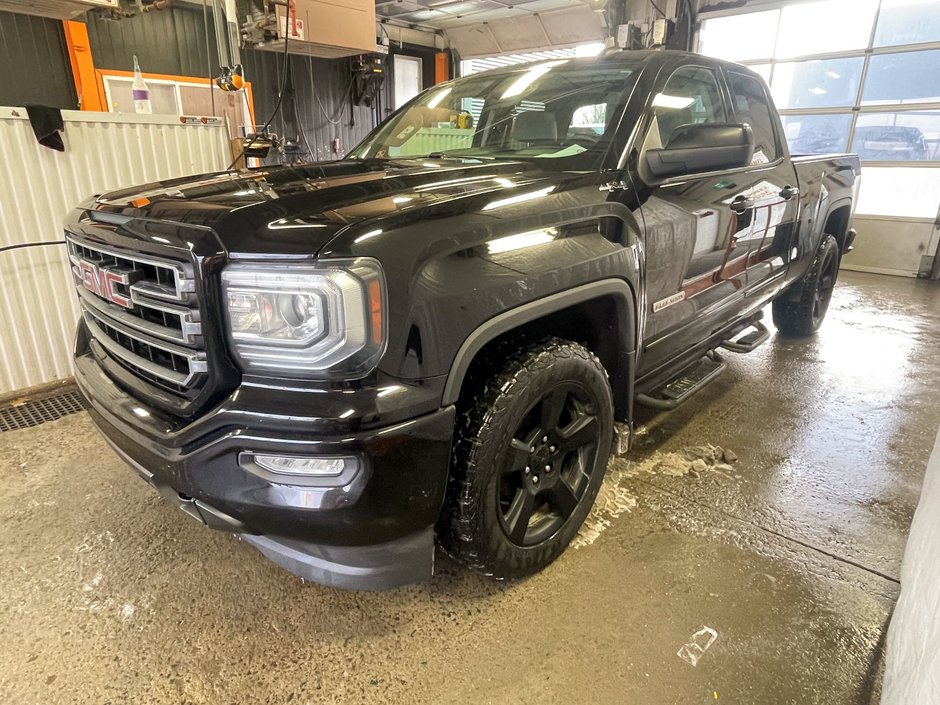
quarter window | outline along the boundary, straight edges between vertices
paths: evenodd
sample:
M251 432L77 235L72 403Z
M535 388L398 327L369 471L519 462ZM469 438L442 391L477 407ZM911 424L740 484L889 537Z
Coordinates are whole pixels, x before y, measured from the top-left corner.
M729 72L729 82L734 102L735 121L750 124L754 137L754 153L751 164L760 164L774 161L778 155L774 124L765 89L757 79L741 73Z

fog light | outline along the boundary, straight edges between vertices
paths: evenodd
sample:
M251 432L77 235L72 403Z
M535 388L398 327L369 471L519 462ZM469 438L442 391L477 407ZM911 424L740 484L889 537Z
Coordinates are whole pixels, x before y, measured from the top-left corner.
M253 459L256 464L262 468L276 474L299 477L322 478L339 476L352 464L356 462L354 458L336 457L305 457L264 455L256 454Z

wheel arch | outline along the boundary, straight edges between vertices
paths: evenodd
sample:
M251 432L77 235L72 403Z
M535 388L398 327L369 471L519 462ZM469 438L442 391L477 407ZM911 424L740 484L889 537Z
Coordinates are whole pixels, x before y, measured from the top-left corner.
M836 240L839 246L840 252L844 252L852 215L852 204L851 199L842 199L831 206L823 224L822 232L819 235L820 242L823 236L827 234L832 235Z
M444 389L442 403L447 406L458 401L472 365L495 345L511 336L525 338L553 335L583 343L598 356L610 376L616 419L628 420L632 413L633 379L637 332L636 299L634 290L627 280L612 278L589 283L518 306L489 319L470 333L459 348L452 363Z

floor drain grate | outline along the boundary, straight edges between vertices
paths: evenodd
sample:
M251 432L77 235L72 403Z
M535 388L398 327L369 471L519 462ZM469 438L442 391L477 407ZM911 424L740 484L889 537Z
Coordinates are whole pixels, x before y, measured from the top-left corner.
M52 396L28 401L19 405L0 408L0 432L24 429L34 427L46 422L56 420L64 416L84 410L78 391L71 390Z

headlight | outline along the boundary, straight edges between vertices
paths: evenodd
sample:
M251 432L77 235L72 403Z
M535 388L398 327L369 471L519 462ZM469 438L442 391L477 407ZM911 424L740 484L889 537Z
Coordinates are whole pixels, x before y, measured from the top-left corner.
M222 272L223 292L227 305L229 333L234 351L244 370L276 373L281 376L318 377L339 377L362 376L373 369L384 351L386 332L384 279L380 265L375 260L360 258L353 260L336 260L311 266L232 265Z

